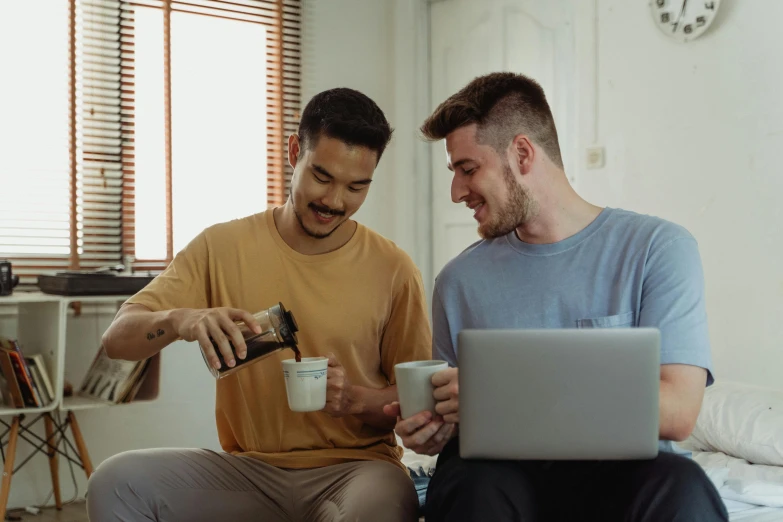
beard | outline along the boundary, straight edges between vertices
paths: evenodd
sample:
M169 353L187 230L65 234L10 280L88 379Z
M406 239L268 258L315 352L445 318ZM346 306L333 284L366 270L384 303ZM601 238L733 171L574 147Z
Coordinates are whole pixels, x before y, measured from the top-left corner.
M346 220L338 220L331 230L324 232L315 230L307 226L304 221L303 214L297 207L292 195L291 197L293 205L294 213L303 231L309 236L316 239L325 239L332 235ZM331 214L338 217L345 216L345 211L331 209L311 202L307 206L307 208L326 214Z
M503 177L508 193L508 199L494 214L490 214L489 219L478 227L478 234L484 239L491 239L507 235L536 215L537 205L526 189L518 184L508 163L504 167Z

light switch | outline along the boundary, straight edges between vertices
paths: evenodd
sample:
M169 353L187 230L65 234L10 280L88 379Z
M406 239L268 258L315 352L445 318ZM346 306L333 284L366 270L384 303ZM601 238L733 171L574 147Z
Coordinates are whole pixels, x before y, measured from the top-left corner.
M605 150L603 146L595 146L591 147L588 147L586 151L586 167L589 169L599 169L604 167L605 161Z

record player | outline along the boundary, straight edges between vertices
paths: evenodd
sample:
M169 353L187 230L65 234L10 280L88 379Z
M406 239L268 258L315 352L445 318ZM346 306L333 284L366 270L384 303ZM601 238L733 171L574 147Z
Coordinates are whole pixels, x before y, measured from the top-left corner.
M149 273L139 273L127 274L123 273L125 269L124 265L107 266L94 271L68 271L58 272L53 275L42 275L38 277L38 285L41 291L48 294L72 296L125 295L132 295L144 288L155 276Z

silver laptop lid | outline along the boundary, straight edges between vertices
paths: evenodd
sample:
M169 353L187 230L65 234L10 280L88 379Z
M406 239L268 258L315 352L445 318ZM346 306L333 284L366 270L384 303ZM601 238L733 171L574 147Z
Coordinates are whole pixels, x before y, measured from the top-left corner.
M458 353L460 404L460 454L464 458L539 460L632 459L654 458L658 454L660 358L660 333L654 328L619 328L612 329L478 330L464 330L458 334Z

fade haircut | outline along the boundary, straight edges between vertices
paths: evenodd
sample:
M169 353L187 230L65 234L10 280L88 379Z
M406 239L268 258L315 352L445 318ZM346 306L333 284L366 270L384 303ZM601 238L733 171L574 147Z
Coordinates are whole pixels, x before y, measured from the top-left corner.
M477 77L459 91L440 104L420 129L424 137L431 141L441 140L458 128L477 123L477 140L492 147L502 156L515 136L523 134L542 149L553 163L562 169L563 165L555 123L543 89L536 81L523 75L509 72L500 72Z
M379 161L394 132L381 109L370 98L358 91L347 88L336 88L318 93L309 101L301 115L298 131L301 144L299 158L301 158L305 150L313 150L321 136L325 136L342 141L348 145L365 147L376 152Z

